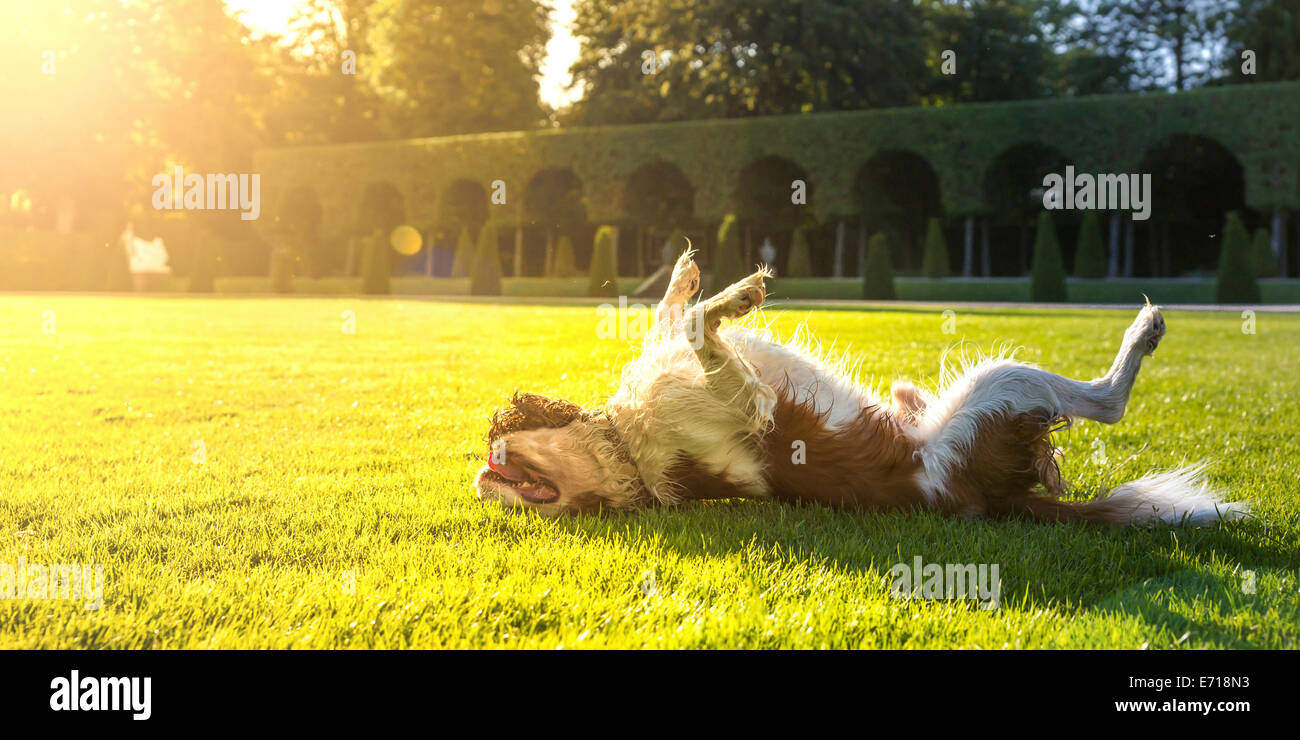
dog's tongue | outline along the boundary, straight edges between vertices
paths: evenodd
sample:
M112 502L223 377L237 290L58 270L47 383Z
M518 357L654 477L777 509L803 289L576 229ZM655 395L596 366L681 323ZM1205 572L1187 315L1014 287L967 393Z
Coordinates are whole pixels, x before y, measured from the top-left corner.
M489 454L487 464L491 470L508 479L517 482L524 482L529 478L521 468L504 463L495 462Z

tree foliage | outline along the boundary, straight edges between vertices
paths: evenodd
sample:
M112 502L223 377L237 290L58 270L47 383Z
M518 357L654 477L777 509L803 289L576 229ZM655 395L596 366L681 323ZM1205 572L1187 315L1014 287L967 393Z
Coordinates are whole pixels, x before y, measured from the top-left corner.
M581 43L581 53L572 68L575 80L588 91L566 118L573 123L631 123L856 109L909 104L918 98L925 73L918 12L915 5L884 0L806 0L797 4L782 0L753 0L743 3L714 0L578 0L574 33Z
M398 137L422 137L537 127L545 119L538 95L538 76L549 34L546 5L535 0L375 0L368 12L370 23L366 37L369 49L357 68L384 103L390 132Z

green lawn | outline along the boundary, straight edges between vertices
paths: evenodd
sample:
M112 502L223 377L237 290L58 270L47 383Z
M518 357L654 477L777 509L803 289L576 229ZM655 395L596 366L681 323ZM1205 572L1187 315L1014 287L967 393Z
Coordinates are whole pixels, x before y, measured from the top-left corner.
M0 563L102 563L106 580L103 608L93 612L67 600L0 600L0 647L200 648L213 647L1113 647L1296 647L1300 629L1300 470L1300 316L1259 314L1256 335L1243 334L1236 313L1168 313L1169 335L1140 376L1126 419L1112 428L1084 421L1062 436L1064 471L1085 493L1182 460L1214 459L1213 479L1256 504L1258 518L1217 529L1094 529L1012 522L951 521L928 515L878 515L728 501L632 515L549 520L478 504L469 484L484 454L485 417L516 387L592 403L613 389L614 369L634 355L630 341L598 338L592 307L469 304L349 298L225 299L0 296ZM1133 312L959 312L955 334L943 334L940 312L767 312L782 333L806 319L820 337L853 355L865 378L933 377L942 351L961 339L986 350L999 343L1025 346L1019 357L1085 378L1104 371ZM898 601L889 596L889 567L918 555L927 562L998 563L1003 584L1000 609L986 612L970 601ZM356 335L340 330L347 311L356 313ZM1244 569L1255 572L1255 593L1243 593Z

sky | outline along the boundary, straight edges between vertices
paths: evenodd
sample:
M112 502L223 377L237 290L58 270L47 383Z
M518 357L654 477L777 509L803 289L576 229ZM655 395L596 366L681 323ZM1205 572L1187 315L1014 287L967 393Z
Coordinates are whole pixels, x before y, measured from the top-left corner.
M557 107L571 101L577 93L566 89L571 80L568 69L578 56L578 44L570 32L571 26L574 19L573 0L550 0L553 7L551 18L551 28L552 36L547 46L547 53L542 65L541 97L546 103ZM286 29L299 0L226 0L227 7L235 11L244 11L244 22L254 29L280 34Z

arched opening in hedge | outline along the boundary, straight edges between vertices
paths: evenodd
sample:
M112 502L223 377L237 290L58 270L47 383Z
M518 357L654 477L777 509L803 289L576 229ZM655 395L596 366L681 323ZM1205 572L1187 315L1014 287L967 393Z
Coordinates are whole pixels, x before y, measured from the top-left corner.
M477 182L464 179L459 179L452 182L443 192L439 200L436 218L431 241L434 246L432 272L436 275L450 275L455 254L462 231L467 230L470 244L476 244L480 230L489 218L489 197L485 188Z
M558 239L567 236L572 241L578 265L589 261L594 231L587 222L587 212L582 182L571 170L564 168L549 168L538 172L527 184L524 194L524 215L525 221L522 275L551 275Z
M673 229L680 229L690 237L694 225L694 189L688 178L675 164L657 159L640 166L631 176L624 189L620 205L633 230L633 248L623 250L629 257L630 266L639 274L644 274L646 267L661 264L662 248ZM700 245L704 242L696 234L695 242Z
M877 233L887 233L895 266L912 271L920 269L928 218L942 216L939 177L925 156L906 150L887 150L875 154L862 165L854 181L854 197L864 234L868 238Z
M1177 134L1163 139L1148 147L1138 167L1138 173L1150 173L1152 188L1149 220L1137 223L1137 253L1134 260L1134 274L1167 277L1193 272L1213 272L1217 266L1219 250L1223 241L1222 231L1228 211L1239 210L1248 230L1264 225L1258 214L1245 208L1245 183L1242 165L1231 151L1213 139L1197 135Z
M745 264L748 269L765 259L761 246L769 240L775 251L775 258L771 261L778 274L784 274L795 229L816 227L813 207L814 187L806 171L791 160L776 156L765 156L748 164L740 171L735 190L736 214L742 225L742 244ZM822 251L820 239L814 237L811 251L816 264Z
M1026 274L1031 266L1034 232L1039 214L1043 211L1044 176L1053 173L1063 175L1070 161L1060 151L1037 142L1025 142L1006 148L991 162L983 177L983 200L987 209L990 245L990 275L1017 276ZM1055 210L1053 215L1065 265L1071 265L1080 215L1075 211Z

